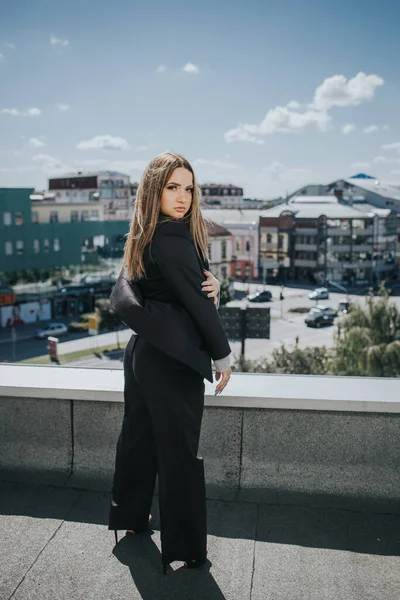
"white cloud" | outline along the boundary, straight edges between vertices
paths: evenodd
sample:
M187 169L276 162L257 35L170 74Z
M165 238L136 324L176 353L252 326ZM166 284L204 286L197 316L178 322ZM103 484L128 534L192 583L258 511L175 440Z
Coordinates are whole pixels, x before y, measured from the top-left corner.
M92 149L113 150L126 150L130 148L129 144L124 138L113 136L107 134L105 135L98 135L94 137L90 140L82 141L76 145L77 149L84 150Z
M382 126L383 131L384 130L388 130L389 129L389 125L386 124Z
M356 130L356 126L353 124L346 124L341 127L341 130L342 134L347 135L355 131Z
M367 169L371 167L371 163L366 161L365 162L361 161L359 161L351 164L349 168L352 169Z
M182 69L187 73L198 74L199 72L199 70L197 66L190 62L189 62L185 64Z
M56 108L60 111L66 111L70 109L70 106L66 104L61 103L57 103L59 104L56 104Z
M69 44L69 40L67 39L63 39L59 38L54 35L51 35L50 38L50 44L53 45L59 45L63 47L67 47Z
M14 44L6 42L4 45L8 48L13 50L17 47Z
M193 161L193 165L197 167L208 167L213 169L224 170L236 170L242 168L238 165L227 161L217 159L215 160L211 160L200 158L198 158Z
M310 172L308 169L300 168L292 168L275 160L269 165L263 168L261 172L261 177L273 183L290 183L292 186L295 182L298 187L299 186L310 180Z
M4 109L0 109L0 114L7 114L13 116L38 116L41 114L41 110L37 108L30 108L24 111L14 108L2 108Z
M102 170L131 171L143 171L149 161L139 160L134 161L114 160L110 160L103 158L105 159L95 159L75 160L74 163L80 168L84 168L96 170Z
M160 73L164 72L166 71L166 67L165 65L161 65L157 68L157 72Z
M336 75L328 78L316 89L313 102L311 106L319 110L328 110L333 107L355 106L360 104L365 101L372 100L377 87L383 85L384 80L376 74L368 75L360 71L356 76L351 79L346 79L345 75Z
M293 133L313 129L322 132L327 130L331 121L331 117L328 111L334 107L354 106L373 98L376 88L384 83L383 79L376 75L367 75L359 73L353 78L347 80L344 75L337 75L327 78L315 91L313 101L302 110L300 104L294 100L290 101L286 106L278 106L269 110L260 125L240 123L239 126L226 132L224 136L227 142L240 141L248 141L257 143L259 137L277 132L284 133Z
M369 126L368 126L362 130L363 133L368 134L373 133L379 130L379 127L375 125L371 125Z
M44 154L38 154L32 157L32 162L39 166L43 172L67 171L71 169L67 165L57 158L50 155Z
M398 152L400 155L400 142L394 142L396 143L387 144L382 146L383 149L386 150L394 150Z
M400 164L400 157L399 159L395 158L389 158L382 156L378 156L373 159L373 161L374 163L379 164Z
M45 142L38 138L30 138L29 140L29 144L33 147L41 147L45 146Z

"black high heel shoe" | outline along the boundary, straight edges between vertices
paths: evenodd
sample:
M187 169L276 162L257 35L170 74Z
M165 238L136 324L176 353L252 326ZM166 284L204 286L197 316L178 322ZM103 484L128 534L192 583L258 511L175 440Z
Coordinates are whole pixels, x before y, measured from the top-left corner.
M192 569L197 568L205 564L207 561L208 547L206 550L206 554L204 558L197 560L188 560L184 561L184 564L187 568ZM167 572L167 564L163 564L163 572L165 576Z
M148 530L148 525L146 528L131 530L126 530L126 536L129 537L133 535L142 533ZM117 546L118 542L118 530L114 529L115 539L115 543ZM152 519L152 516L153 515L149 514L148 522L149 524Z

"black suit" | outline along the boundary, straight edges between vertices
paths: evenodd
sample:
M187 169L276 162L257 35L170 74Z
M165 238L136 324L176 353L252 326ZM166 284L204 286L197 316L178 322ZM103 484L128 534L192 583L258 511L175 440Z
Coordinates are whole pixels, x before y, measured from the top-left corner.
M118 442L112 495L118 506L111 507L109 529L145 529L153 493L156 476L158 472L161 527L162 558L164 565L174 560L203 559L205 554L206 530L205 489L203 462L197 455L204 400L204 377L212 383L211 359L222 359L231 352L214 302L201 290L201 283L206 279L202 269L209 266L203 262L196 251L189 228L182 220L158 224L150 245L145 248L143 259L147 277L135 282L130 281L125 268L121 273L109 299L123 322L135 331L125 350L124 361L125 386L124 390L125 410L122 429Z

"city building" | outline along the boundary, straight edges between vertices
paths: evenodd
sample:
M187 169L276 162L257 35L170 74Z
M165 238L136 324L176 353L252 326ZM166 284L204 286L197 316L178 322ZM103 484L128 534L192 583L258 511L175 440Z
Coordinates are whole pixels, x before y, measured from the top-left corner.
M363 174L359 174L347 179L340 179L325 185L307 185L289 195L288 199L297 196L316 196L333 195L337 197L341 202L353 205L357 203L367 203L378 208L389 208L395 212L400 214L400 190L399 186L387 184L371 176Z
M397 237L397 214L392 210L382 211L368 205L351 206L334 195L313 196L299 195L290 198L288 203L273 208L260 218L260 265L263 270L265 278L278 277L283 280L307 280L322 284L327 280L340 281L354 284L370 283L397 276L398 267L396 263Z
M207 228L209 239L208 249L210 270L218 279L227 279L231 274L232 248L232 236L231 232L214 222L207 220Z
M119 220L128 219L131 212L131 206L133 202L132 191L135 189L131 185L129 176L115 171L83 172L79 171L49 179L49 192L54 195L54 199L56 203L93 203L103 205L104 215L104 220Z
M232 253L230 269L230 277L241 279L255 279L258 277L259 255L259 220L260 216L266 214L268 210L250 210L215 208L213 209L201 209L204 217L213 221L219 225L227 229L232 235Z
M40 224L49 223L59 223L89 221L104 221L104 204L100 203L86 202L87 203L76 202L72 203L68 202L56 202L53 200L41 198L37 193L31 195L32 223Z
M98 210L98 221L89 213L89 218L86 217L84 205L77 202L72 207L69 203L70 212L63 202L47 204L45 200L42 206L40 201L32 201L31 197L35 196L33 188L0 188L0 271L7 272L25 270L42 270L65 266L98 262L98 253L109 256L120 255L129 225L126 220L102 220L102 206L94 202L92 210ZM79 217L71 216L73 211L77 211Z
M243 202L243 189L239 187L229 184L219 184L208 183L200 185L202 196L203 205L207 207L214 206L230 208L238 208Z

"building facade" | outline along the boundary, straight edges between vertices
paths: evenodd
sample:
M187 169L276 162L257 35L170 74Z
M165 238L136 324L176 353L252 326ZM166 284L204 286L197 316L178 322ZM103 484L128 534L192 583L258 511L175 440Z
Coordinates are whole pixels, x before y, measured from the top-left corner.
M316 282L322 285L326 280L340 281L353 284L366 284L397 276L396 253L397 235L393 235L396 229L397 217L393 211L387 211L379 214L372 209L368 210L354 207L341 203L335 196L321 196L315 197L303 195L291 198L285 206L273 207L268 215L260 218L260 264L266 278L279 276L280 279ZM387 239L390 235L393 245L382 248L382 241Z
M49 206L45 208L47 222L41 222L37 213L36 204L32 204L31 197L34 190L30 188L0 188L0 271L7 272L25 270L35 270L97 262L99 253L120 256L125 235L130 225L126 220L115 221L76 219L63 221L49 218Z
M208 240L209 238L208 250L210 270L218 279L228 279L231 274L232 250L232 236L231 232L216 223L207 220Z
M133 202L132 189L129 176L124 174L113 171L85 172L79 171L77 172L64 175L49 179L49 191L54 197L55 203L90 203L102 205L105 220L119 220L128 219L131 212L131 207Z

